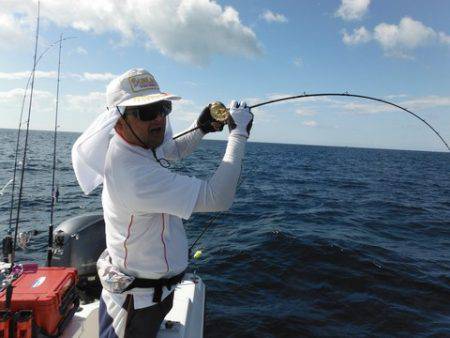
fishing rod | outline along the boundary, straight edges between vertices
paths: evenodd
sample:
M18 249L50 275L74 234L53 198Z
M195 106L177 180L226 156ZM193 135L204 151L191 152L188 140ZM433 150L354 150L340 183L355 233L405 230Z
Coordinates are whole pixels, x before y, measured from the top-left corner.
M35 78L35 74L37 61L37 51L39 35L40 3L38 0L38 9L37 22L34 53L33 62L33 67L31 79L30 95L28 111L26 132L25 135L24 147L22 161L21 173L19 189L16 218L15 223L15 227L14 240L12 248L11 261L10 259L11 266L11 270L14 265L15 254L17 242L18 228L19 224L21 204L22 198L25 167L27 151L29 131L29 127L31 112L33 96Z
M308 94L304 93L299 95L290 96L271 100L255 104L248 107L251 109L278 102L311 97L337 96L342 97L353 97L375 101L390 105L402 110L408 113L422 122L432 130L438 137L450 152L450 147L448 144L436 129L424 119L417 114L399 105L389 101L369 96L356 94L351 94L346 92L344 93L322 93ZM211 104L210 109L211 115L215 121L224 123L228 120L229 110L222 102L215 102ZM193 128L175 136L174 140L201 127L199 125Z
M48 238L47 261L47 266L51 266L52 254L53 232L54 212L54 208L57 201L59 195L59 191L57 186L55 186L56 160L57 135L58 123L59 94L60 80L61 56L62 42L62 38L63 34L61 34L59 46L58 67L57 85L56 92L55 119L54 128L53 160L52 177L51 202L50 221L48 232Z
M8 185L12 183L11 193L10 208L9 220L7 234L3 240L2 246L4 261L11 261L12 243L13 243L11 235L13 231L12 227L15 196L16 175L17 171L19 149L21 132L23 120L23 114L28 90L33 72L32 70L28 77L23 96L21 106L18 128L17 136L16 140L15 157L13 171L13 178L2 188L1 193L5 190ZM60 42L60 39L47 46L47 47L39 56L36 61L36 66L39 64L40 60L44 57L46 53ZM63 41L75 38L76 37L67 37L61 40Z

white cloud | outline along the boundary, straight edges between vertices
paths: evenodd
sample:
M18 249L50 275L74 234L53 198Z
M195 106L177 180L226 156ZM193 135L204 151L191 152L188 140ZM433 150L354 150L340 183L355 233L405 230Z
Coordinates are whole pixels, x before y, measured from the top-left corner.
M0 92L0 103L9 103L12 101L14 101L23 96L24 92L24 90L20 88L16 88L14 89Z
M75 52L81 55L87 55L88 53L86 49L80 46L78 46L75 51L77 51Z
M398 25L394 24L382 23L376 25L372 33L363 26L357 29L354 29L352 34L347 33L347 31L343 29L343 42L348 45L353 45L365 43L371 40L376 41L383 50L386 56L413 59L412 51L427 44L438 43L450 45L450 36L443 32L438 33L430 27L428 27L421 22L408 17L403 17L400 21Z
M30 41L29 27L25 21L21 17L17 16L12 13L6 13L2 9L2 13L0 13L0 49L9 49L14 46L22 46L27 44L25 43Z
M82 131L93 121L98 114L104 111L106 103L104 92L91 92L80 95L62 95L60 99L59 114L61 130ZM33 105L30 126L33 129L45 129L49 130L53 129L55 106L55 94L50 91L33 90ZM2 107L3 127L16 128L24 91L20 87L6 91L0 92L0 103Z
M269 10L266 10L262 15L261 13L260 18L264 19L267 22L271 23L273 22L284 23L288 22L288 20L284 15L277 13L275 13Z
M387 95L386 98L387 100L401 98L407 97L410 95L404 94L390 94L392 95Z
M212 0L137 0L121 1L99 0L78 0L76 4L76 10L65 1L45 1L41 7L41 17L46 20L62 28L71 27L84 32L92 32L96 34L113 33L118 33L122 40L118 44L137 42L143 45L150 45L161 53L175 60L200 65L207 64L213 55L223 54L250 57L259 56L263 51L254 32L240 21L239 14L233 7L223 7ZM35 21L36 5L33 0L8 1L1 7L5 17L11 18L13 14L19 14L29 22ZM9 32L22 31L16 19L6 26L1 36Z
M361 28L355 29L354 28L353 33L349 34L346 30L343 30L342 35L343 33L343 42L348 45L354 45L367 42L371 40L371 33L363 26L359 27Z
M407 100L402 102L401 105L411 109L426 109L438 107L450 107L450 96L444 97L446 96L429 95L431 96L420 97L413 99Z
M0 92L0 103L2 107L2 125L7 128L17 128L19 121L20 111L23 101L24 89L18 88ZM41 126L36 126L41 122L36 122L44 119L48 119L48 125L46 129L51 129L52 125L50 121L52 119L55 107L55 97L51 92L39 90L34 90L33 95L33 101L32 112L30 120L31 125L29 126L33 129L42 129ZM21 123L25 123L27 118L28 106L28 101L25 102Z
M439 32L438 35L439 37L439 41L444 44L450 45L450 35L447 35L447 34L443 32Z
M354 102L347 103L341 102L337 106L341 109L347 112L358 114L372 114L385 112L390 111L397 109L389 105L378 103L370 102L372 103L364 102L366 103Z
M105 73L93 73L85 72L81 74L73 73L62 73L61 76L63 78L73 78L77 79L81 81L109 81L113 79L118 76L118 75L107 72ZM19 72L0 72L0 79L7 80L15 80L28 79L30 72L28 71L23 71ZM57 71L35 71L35 78L52 79L57 79Z
M118 77L118 75L107 72L108 73L94 73L84 72L82 76L83 79L89 81L109 81L117 77Z
M367 11L370 4L370 0L342 0L340 6L336 12L335 15L347 21L356 20L360 20L364 16Z
M409 17L403 17L398 25L382 23L378 25L374 28L374 38L382 47L387 55L403 57L409 57L409 51L426 44L436 39L436 32L431 28L424 25L424 24Z
M85 112L93 112L98 113L103 111L106 104L105 92L91 92L83 95L65 95L61 97L60 110L65 112L62 115ZM55 94L49 91L35 90L33 92L33 115L36 116L43 112L53 112L55 108ZM21 104L24 92L23 88L16 88L6 91L0 92L0 103L3 105L13 109L19 109Z
M334 108L343 110L350 113L361 114L375 114L394 111L401 111L397 108L386 104L368 101L364 102L350 102L336 101L334 104ZM393 102L414 112L418 110L446 107L450 108L450 96L428 95L430 96L419 97L407 100ZM388 95L387 98L398 97L404 97L409 95L402 94L400 95Z
M262 51L253 31L240 22L239 13L231 7L223 8L213 1L201 0L165 1L153 1L166 10L161 11L161 7L154 11L149 11L147 14L158 13L151 18L146 15L137 16L138 21L153 43L162 53L177 60L201 65L208 63L213 54L226 54L250 57L260 55Z
M318 123L316 121L312 120L308 121L304 121L301 123L305 126L310 127L317 127L318 125Z
M94 120L98 115L105 111L106 107L106 97L105 92L94 91L83 94L75 95L62 95L59 107L59 114L61 130L72 131L84 131ZM47 117L45 121L44 117L41 119L39 129L50 129L52 125L52 120ZM52 116L54 111L54 105L50 105L50 99L48 104L52 107L52 110L50 116Z
M9 80L15 80L28 79L30 75L30 71L23 71L19 72L0 72L0 79ZM35 74L35 78L41 78L52 79L57 77L57 72L55 71L36 71Z
M20 88L17 88L6 91L1 91L0 94L0 103L4 104L8 104L15 105L21 102L22 99L24 94L24 89ZM33 92L33 97L36 98L46 99L53 98L53 94L47 91L35 90Z
M72 112L78 112L93 111L99 113L103 111L106 105L106 97L104 92L100 92L94 91L95 92L90 92L84 95L66 95L62 98L65 105L64 110Z
M295 113L300 116L313 116L317 114L317 112L311 109L307 108L300 108L295 110Z
M186 99L182 99L174 102L174 114L171 114L171 120L177 120L185 122L192 122L197 118L204 107L200 107L191 100Z

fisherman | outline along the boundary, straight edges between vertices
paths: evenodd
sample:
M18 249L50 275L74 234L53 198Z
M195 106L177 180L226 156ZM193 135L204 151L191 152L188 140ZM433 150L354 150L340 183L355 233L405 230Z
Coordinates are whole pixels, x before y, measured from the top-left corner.
M76 141L72 150L72 158L75 174L82 189L87 195L103 182L102 204L104 213L107 248L98 261L99 274L103 287L99 311L99 321L100 337L155 337L164 318L172 307L175 285L182 280L188 261L187 239L181 220L189 218L193 212L223 211L229 209L233 201L246 145L254 116L244 102L232 101L228 123L230 131L224 156L219 166L211 178L203 180L175 173L168 169L169 161L177 161L192 153L206 133L222 130L224 124L213 120L208 104L191 127L200 127L174 140L168 116L172 109L172 102L181 98L174 95L162 92L152 74L143 69L132 69L110 82L106 90L107 108ZM110 134L114 128L115 134L111 139Z

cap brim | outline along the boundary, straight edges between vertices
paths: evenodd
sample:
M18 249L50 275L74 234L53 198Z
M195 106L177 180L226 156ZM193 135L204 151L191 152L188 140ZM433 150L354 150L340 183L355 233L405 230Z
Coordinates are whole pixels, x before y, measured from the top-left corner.
M137 96L124 101L119 104L118 106L124 106L128 107L133 106L139 106L146 105L160 101L165 100L178 100L182 98L180 97L172 94L166 93L159 93L157 94L153 94L141 96Z

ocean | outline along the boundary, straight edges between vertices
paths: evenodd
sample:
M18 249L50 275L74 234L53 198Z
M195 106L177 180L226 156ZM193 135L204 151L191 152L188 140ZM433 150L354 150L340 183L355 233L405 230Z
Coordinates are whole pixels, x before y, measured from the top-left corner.
M205 234L197 248L203 251L202 258L189 267L202 277L207 287L206 300L205 337L274 337L343 336L450 337L450 153L445 153L257 143L248 143L241 183L231 210L221 215ZM33 130L30 134L29 154L26 164L20 231L38 230L26 249L17 251L17 260L45 262L50 207L53 133ZM101 211L100 189L85 197L76 183L69 154L78 133L58 133L57 181L60 193L55 215L56 223L81 214ZM206 179L214 173L226 148L226 142L207 140L188 158L174 165L172 170ZM0 129L0 185L4 185L12 176L17 131ZM189 242L193 242L212 214L195 214L185 224ZM9 226L10 186L0 197L0 223L3 236Z

